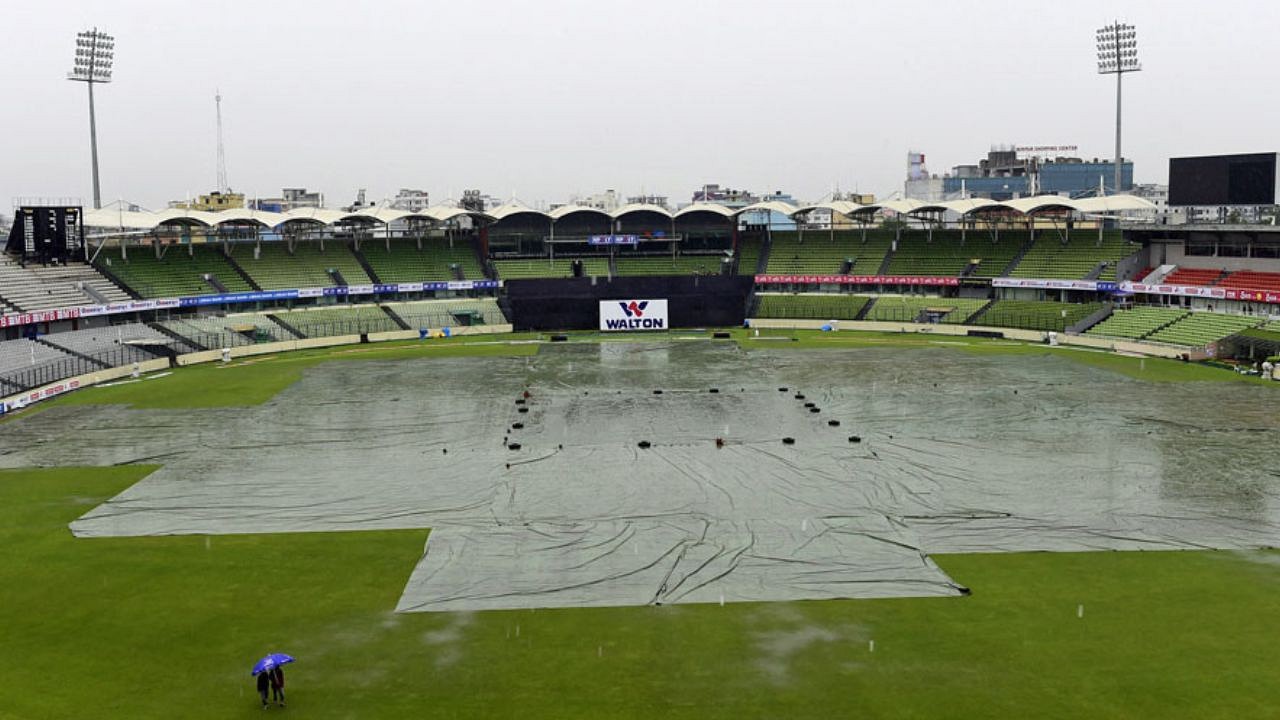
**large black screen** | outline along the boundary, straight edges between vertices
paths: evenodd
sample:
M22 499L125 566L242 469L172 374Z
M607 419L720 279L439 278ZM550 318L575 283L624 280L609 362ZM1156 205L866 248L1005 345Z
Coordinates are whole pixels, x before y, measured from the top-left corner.
M1176 206L1249 205L1268 205L1276 203L1276 153L1258 153L1252 154L1175 158L1170 159L1169 186L1169 205Z
M64 260L75 256L84 249L84 232L81 220L81 208L60 206L22 206L17 209L6 248L8 252L29 259L37 259L42 262L58 259Z

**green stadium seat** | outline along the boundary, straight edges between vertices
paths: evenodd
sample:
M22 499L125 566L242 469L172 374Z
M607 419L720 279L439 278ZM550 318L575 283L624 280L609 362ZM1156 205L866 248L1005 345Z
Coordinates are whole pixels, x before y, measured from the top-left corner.
M1192 312L1163 328L1151 334L1147 339L1154 341L1193 347L1205 346L1229 336L1259 325L1261 321L1257 318L1245 316L1229 315L1206 312Z
M161 257L157 259L153 247L130 247L127 259L114 251L102 254L96 262L144 298L157 298L212 294L218 291L202 278L207 274L212 275L231 292L245 292L253 289L234 269L223 254L220 245L190 245L186 246L168 246Z
M979 316L973 320L972 324L1035 330L1062 332L1067 328L1083 320L1104 307L1102 303L1066 303L1047 301L997 300Z
M1086 331L1086 335L1091 335L1130 339L1142 339L1161 328L1189 315L1187 311L1179 309L1152 307L1136 307L1131 309L1117 310L1104 320Z
M1119 231L1106 231L1100 244L1096 233L1085 230L1077 231L1071 234L1065 243L1058 231L1040 230L1036 234L1034 243L1011 273L1012 278L1084 279L1103 262L1109 263L1096 279L1103 280L1115 280L1116 263L1141 249L1140 245L1127 242Z
M826 275L839 273L846 259L854 260L850 275L877 275L894 238L892 233L878 230L869 230L864 244L861 232L844 230L833 232L815 230L803 232L773 232L766 272L770 274L793 275Z
M719 273L723 255L695 256L686 255L670 256L631 256L619 255L615 259L618 276L652 276L675 275L711 275Z
M259 255L255 260L252 245L244 245L237 248L233 257L263 290L333 286L335 282L327 271L331 268L339 271L348 284L372 284L371 280L349 248L341 242L329 241L321 251L319 242L297 242L291 254L284 242L265 242L260 245Z
M931 297L927 296L881 296L877 298L865 317L866 320L900 322L915 322L923 318L927 311L940 311L944 312L940 322L948 324L963 324L971 316L985 305L988 301L983 299Z
M757 307L754 313L755 317L775 319L840 320L854 320L870 299L865 296L834 294L759 294Z
M493 260L499 279L557 278L573 277L572 259L557 258L553 260L548 258L523 259ZM582 258L584 276L608 277L610 273L607 258L598 257L594 258Z
M452 248L447 240L434 238L423 239L422 248L418 248L416 240L394 239L388 241L375 239L361 243L361 252L378 279L385 283L435 281L456 280L451 268L455 264L459 266L465 279L483 279L485 276L471 242L455 239Z

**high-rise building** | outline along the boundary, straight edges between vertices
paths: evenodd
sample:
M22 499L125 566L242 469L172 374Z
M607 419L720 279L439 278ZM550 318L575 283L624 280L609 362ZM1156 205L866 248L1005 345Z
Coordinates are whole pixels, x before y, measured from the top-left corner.
M401 188L391 203L391 207L410 212L420 212L430 207L429 194L426 190Z
M941 197L919 197L935 190L933 183L917 185L916 195L912 194L912 179L908 177L908 197L929 201L957 198L962 195L1002 200L1039 194L1056 194L1075 197L1099 194L1100 188L1107 194L1114 194L1114 164L1109 160L1087 160L1079 157L1060 155L1049 157L1039 155L1040 148L1020 148L1011 145L993 146L987 156L976 164L955 165L951 172L939 178L932 176L928 180L941 179ZM1122 162L1122 192L1133 188L1133 162Z

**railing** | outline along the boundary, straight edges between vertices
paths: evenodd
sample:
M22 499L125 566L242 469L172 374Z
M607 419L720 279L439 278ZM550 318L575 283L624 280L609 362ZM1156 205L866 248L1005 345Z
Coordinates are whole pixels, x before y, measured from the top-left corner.
M363 334L404 331L392 318L365 318L307 323L301 323L298 318L290 318L288 314L280 313L281 319L309 338L363 335ZM297 340L288 331L281 327L265 329L260 325L258 331L242 333L230 330L219 332L191 332L179 329L174 331L210 350L256 344ZM438 330L446 327L459 327L463 324L449 311L425 314L399 315L413 331L424 329ZM501 324L506 322L500 311L479 311L473 325Z
M67 356L39 362L27 367L0 372L0 379L11 385L17 386L18 390L26 390L67 378L90 373L103 369L103 365L82 357ZM113 347L85 354L89 357L111 367L131 365L138 357L137 350L130 347ZM10 394L8 387L0 387L0 395Z

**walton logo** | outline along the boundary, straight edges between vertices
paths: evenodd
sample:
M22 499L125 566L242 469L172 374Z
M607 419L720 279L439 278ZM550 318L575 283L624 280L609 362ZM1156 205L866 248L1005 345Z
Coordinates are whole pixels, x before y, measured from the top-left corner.
M648 301L642 301L638 302L633 300L629 303L621 302L619 304L628 318L632 317L639 318L643 318L643 312L648 305Z
M651 307L651 300L631 300L627 301L614 301L609 313L604 311L611 306L601 303L602 330L665 330L667 321L665 305L662 301Z

